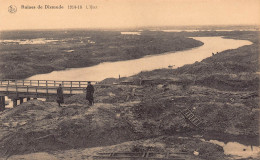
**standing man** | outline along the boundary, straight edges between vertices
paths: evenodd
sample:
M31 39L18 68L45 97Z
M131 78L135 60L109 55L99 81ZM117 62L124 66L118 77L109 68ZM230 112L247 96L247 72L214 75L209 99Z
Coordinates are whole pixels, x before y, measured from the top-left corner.
M91 86L91 82L88 82L88 85L86 89L87 91L86 96L86 100L90 101L89 102L89 104L90 106L94 104L94 98L93 96L94 92L94 88L92 84Z
M61 84L59 84L59 87L57 89L57 102L60 107L61 105L60 104L64 103L63 92L63 90Z

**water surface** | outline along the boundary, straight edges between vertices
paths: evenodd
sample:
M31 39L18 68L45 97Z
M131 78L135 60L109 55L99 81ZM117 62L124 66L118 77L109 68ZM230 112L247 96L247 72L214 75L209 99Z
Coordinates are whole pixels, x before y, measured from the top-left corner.
M209 142L216 144L224 148L224 153L227 155L231 155L233 159L250 158L248 157L256 158L260 158L260 147L258 146L248 145L244 145L237 142L229 142L225 143L217 140L210 140Z

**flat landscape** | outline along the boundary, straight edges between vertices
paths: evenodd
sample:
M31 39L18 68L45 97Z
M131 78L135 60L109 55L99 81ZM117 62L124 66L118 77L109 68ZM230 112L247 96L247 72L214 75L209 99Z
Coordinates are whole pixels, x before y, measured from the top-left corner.
M102 62L134 59L143 57L147 55L159 54L170 51L178 51L197 47L202 45L202 43L193 39L172 33L156 32L144 32L140 35L122 34L118 31L96 31L74 30L69 30L67 31L25 31L3 32L1 33L0 54L1 54L0 65L1 70L0 78L5 79L23 79L36 74L44 73L48 73L55 70L63 70L67 68L73 68L86 67L98 64Z
M24 103L13 109L8 109L0 113L0 157L14 160L33 156L44 157L48 159L92 159L100 153L133 152L159 152L158 157L168 152L173 152L177 157L190 160L198 160L243 159L257 160L260 156L259 143L259 31L214 31L180 32L143 31L141 35L125 35L118 31L61 31L29 32L24 31L16 34L1 33L0 59L1 71L0 78L21 79L32 75L75 67L85 67L107 61L114 61L134 59L153 54L158 54L170 51L177 51L190 49L204 44L189 37L204 36L222 36L229 39L249 40L253 44L234 49L226 50L201 61L174 69L168 68L144 72L130 77L124 77L120 79L108 78L99 83L105 86L95 87L95 106L88 106L84 94L66 97L64 106L59 108L54 96L45 102L34 100ZM240 156L230 153L225 147L230 142L235 142L244 146L238 152L251 154L246 157ZM188 109L201 121L199 126L194 125L190 120L181 113ZM132 85L123 85L122 82L132 82ZM33 42L24 40L33 38ZM116 83L120 85L111 85ZM177 154L183 152L186 154Z

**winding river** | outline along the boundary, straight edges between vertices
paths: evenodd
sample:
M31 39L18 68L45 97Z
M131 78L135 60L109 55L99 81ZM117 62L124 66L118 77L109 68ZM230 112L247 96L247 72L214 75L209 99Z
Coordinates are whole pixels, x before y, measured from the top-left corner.
M162 54L158 55L146 56L142 58L138 59L121 61L113 62L105 62L94 66L81 68L70 68L65 70L59 71L54 71L50 73L44 74L38 74L28 78L30 80L52 80L75 81L100 81L106 78L116 78L120 75L121 77L134 75L142 71L150 71L155 69L166 68L169 66L173 66L173 68L180 67L186 64L191 64L197 61L200 61L208 57L212 56L212 52L216 53L219 52L230 49L235 49L242 46L253 44L249 41L245 40L241 40L227 39L220 37L192 37L195 39L200 41L204 43L202 46L195 48L187 50L175 52L169 52Z

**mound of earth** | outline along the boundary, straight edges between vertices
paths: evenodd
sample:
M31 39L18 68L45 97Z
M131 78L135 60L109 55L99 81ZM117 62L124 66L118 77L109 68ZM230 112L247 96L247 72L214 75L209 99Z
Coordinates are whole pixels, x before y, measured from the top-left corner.
M224 154L223 148L217 145L195 138L172 136L160 136L160 137L149 139L144 140L130 141L110 146L98 147L89 148L83 149L76 149L60 151L48 152L44 152L34 153L23 155L18 155L12 156L7 159L13 160L34 158L34 160L41 160L42 158L47 159L53 160L72 159L90 159L90 160L95 158L95 156L100 156L102 153L141 153L140 156L145 152L149 152L150 157L154 157L159 158L165 157L166 153L171 153L171 156L173 156L185 159L195 160L208 159L215 160L222 159L226 159L226 156ZM125 154L121 154L122 157ZM186 154L179 154L184 153Z
M73 105L73 104L62 107L58 107L56 103L33 100L21 105L20 106L2 114L1 119L1 141L0 143L2 147L0 153L2 155L8 156L16 154L21 154L42 151L51 151L85 147L92 147L110 145L126 141L140 138L141 136L135 132L130 123L122 116L120 116L127 106L122 107L109 104L100 103L96 103L94 108L90 108L86 105Z
M39 152L53 152L63 150L107 146L119 144L125 142L164 136L168 137L180 134L203 134L203 132L214 132L226 134L239 135L254 136L258 135L258 98L257 93L253 92L235 91L223 91L211 88L194 85L188 85L185 87L181 84L176 84L174 80L163 80L157 79L141 86L128 85L97 86L95 94L95 106L88 107L84 94L80 95L76 95L66 99L63 107L58 107L57 103L53 102L43 102L34 100L24 103L18 107L6 111L1 114L0 125L1 136L0 147L1 145L0 155L7 156ZM200 129L192 125L180 112L188 108L202 121ZM211 148L203 144L203 153L209 153L204 148ZM195 151L194 147L190 146L191 150ZM196 146L196 152L198 151L199 146ZM194 142L194 146L199 144Z

